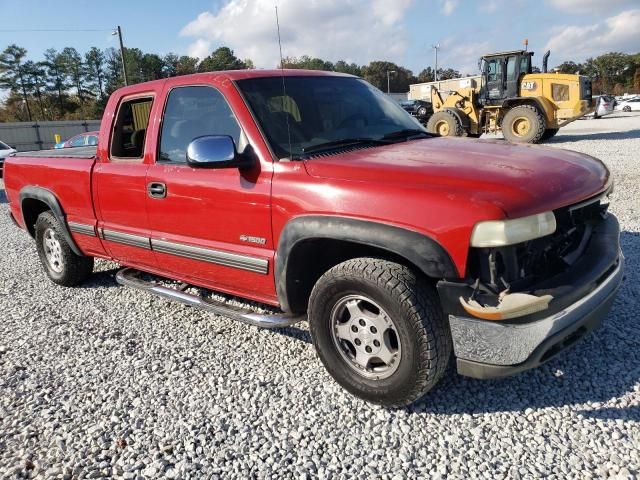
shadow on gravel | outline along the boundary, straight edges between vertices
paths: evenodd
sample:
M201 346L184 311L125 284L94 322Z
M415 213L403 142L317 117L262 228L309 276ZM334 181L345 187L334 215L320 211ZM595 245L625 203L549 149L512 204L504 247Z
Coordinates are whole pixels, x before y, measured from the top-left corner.
M285 328L277 329L272 329L271 332L286 336L296 340L301 341L308 344L312 344L311 336L309 332L296 327L289 327Z
M640 130L636 129L622 132L611 132L589 133L579 134L559 135L545 142L549 144L580 141L585 140L619 140L640 138Z
M116 273L120 270L121 267L117 267L112 269L95 272L91 275L87 281L82 284L82 288L115 288L121 286L116 282L115 277Z
M624 279L612 309L601 326L574 346L540 367L508 378L497 380L477 380L454 374L454 368L429 395L405 411L415 414L469 414L523 411L529 408L535 409L594 403L604 403L633 391L640 381L640 318L637 314L640 298L640 232L621 232L621 244L626 260ZM640 407L613 408L604 406L590 410L580 409L579 414L591 418L607 418L639 421L640 417Z
M582 410L577 412L581 417L609 420L619 420L640 422L640 406L633 405L626 408L603 408L595 410Z

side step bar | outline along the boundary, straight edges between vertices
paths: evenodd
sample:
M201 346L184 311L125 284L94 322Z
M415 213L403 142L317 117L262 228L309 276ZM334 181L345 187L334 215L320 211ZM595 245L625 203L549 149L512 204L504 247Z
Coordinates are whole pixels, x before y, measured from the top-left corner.
M129 268L124 268L116 273L116 281L122 285L146 291L167 299L175 301L211 312L218 315L225 316L255 326L265 328L281 328L290 326L306 319L306 315L294 315L282 313L278 314L261 314L230 306L224 303L206 299L201 296L186 293L182 291L137 278L142 272ZM184 284L179 287L183 290L189 286Z

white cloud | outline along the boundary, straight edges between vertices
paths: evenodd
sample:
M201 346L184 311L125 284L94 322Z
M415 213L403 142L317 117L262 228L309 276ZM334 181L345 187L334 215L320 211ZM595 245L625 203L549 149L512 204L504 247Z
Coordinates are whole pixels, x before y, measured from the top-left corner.
M458 5L458 0L442 0L440 1L441 5L441 10L444 15L447 16L451 15L454 12Z
M397 0L392 4L384 0L311 0L304 2L296 0L279 0L278 9L284 56L310 55L333 61L343 59L350 62L365 63L379 59L395 60L402 58L407 46L407 40L402 21L414 0ZM230 46L239 58L251 58L258 68L274 68L279 62L275 13L273 0L230 0L217 12L204 12L182 29L181 35L196 39L188 48L188 54L202 58L221 45Z
M571 13L584 13L589 14L606 12L610 12L614 9L628 5L637 5L637 0L557 0L547 0L555 8Z
M545 49L551 49L555 64L570 59L580 61L589 56L594 56L611 51L619 51L630 53L637 51L640 28L640 9L632 9L621 13L594 24L582 26L574 25L553 28L549 35L550 39Z
M481 42L473 41L462 43L458 37L449 37L440 42L441 48L439 52L439 67L457 69L461 74L478 75L478 59L484 54L494 51L490 42L486 41Z

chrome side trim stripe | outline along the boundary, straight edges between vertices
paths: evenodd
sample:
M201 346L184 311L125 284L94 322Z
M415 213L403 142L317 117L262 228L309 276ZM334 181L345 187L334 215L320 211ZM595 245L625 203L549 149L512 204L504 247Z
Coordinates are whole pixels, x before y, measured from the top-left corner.
M92 225L68 221L67 224L71 232L85 235L89 236L96 237L96 232L94 226Z
M150 239L146 237L141 236L127 233L105 229L100 229L100 235L102 239L119 243L130 246L138 247L146 249L151 249Z
M269 263L267 259L258 258L205 248L192 246L156 239L151 239L151 246L154 251L175 255L190 259L203 261L262 274L267 274Z

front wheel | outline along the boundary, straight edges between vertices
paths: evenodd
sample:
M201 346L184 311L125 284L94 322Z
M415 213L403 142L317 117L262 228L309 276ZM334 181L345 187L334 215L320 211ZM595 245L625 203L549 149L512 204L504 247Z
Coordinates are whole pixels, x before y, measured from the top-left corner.
M35 227L36 244L39 258L49 278L57 284L65 286L74 286L87 279L92 272L94 263L93 257L79 256L74 253L65 238L62 227L52 212L48 211L39 215Z
M441 111L433 114L427 123L427 131L432 134L440 136L462 136L464 132L463 128L458 118L453 113L445 111Z
M309 303L310 330L318 355L331 376L349 392L367 401L390 407L400 407L414 402L434 387L446 370L452 351L450 332L434 288L424 279L405 266L385 260L372 258L357 258L340 264L332 268L319 279L312 292Z
M625 112L631 112L631 107L629 106L624 106L622 110Z
M544 134L546 127L546 122L542 113L535 107L531 105L521 105L513 108L506 113L502 122L502 130L504 138L511 143L538 143Z

